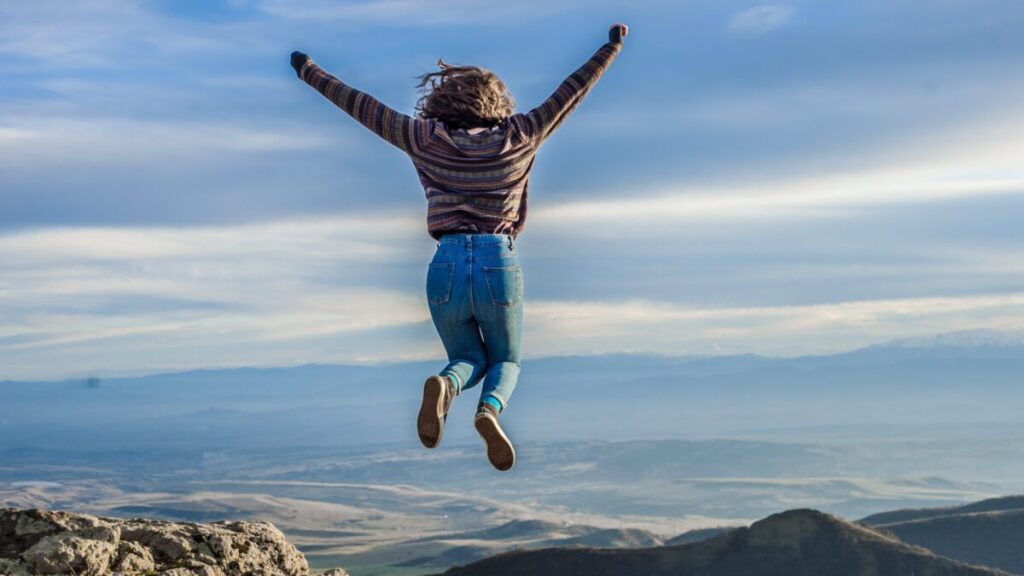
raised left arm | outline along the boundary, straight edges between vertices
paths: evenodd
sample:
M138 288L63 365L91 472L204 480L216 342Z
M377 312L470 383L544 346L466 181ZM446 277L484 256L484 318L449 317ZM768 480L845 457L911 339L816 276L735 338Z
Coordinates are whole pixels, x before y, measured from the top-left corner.
M611 64L622 49L628 28L625 24L614 24L609 31L609 40L598 49L584 64L566 78L552 94L542 103L525 114L535 145L539 147L542 142L549 137L578 106Z

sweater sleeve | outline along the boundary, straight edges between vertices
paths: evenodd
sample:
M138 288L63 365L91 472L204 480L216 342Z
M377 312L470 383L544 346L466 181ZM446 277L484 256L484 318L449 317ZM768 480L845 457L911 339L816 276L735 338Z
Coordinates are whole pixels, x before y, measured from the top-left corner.
M622 49L623 43L607 42L599 48L587 62L566 78L556 90L541 104L526 114L527 120L535 146L539 146L547 137L551 135L580 103Z
M322 69L310 57L301 69L300 78L311 86L333 103L380 137L411 155L415 149L414 142L416 135L417 124L424 122L401 113L385 105L369 94L353 88Z

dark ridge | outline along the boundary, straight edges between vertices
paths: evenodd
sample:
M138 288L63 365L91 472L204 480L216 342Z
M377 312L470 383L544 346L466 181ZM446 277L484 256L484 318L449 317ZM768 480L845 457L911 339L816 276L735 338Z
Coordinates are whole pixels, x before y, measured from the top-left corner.
M905 542L925 547L937 554L965 562L995 567L1016 574L1024 574L1024 509L1013 509L1004 511L968 512L957 514L945 514L938 516L885 524L883 528L897 536Z
M988 512L1018 510L1024 510L1024 494L988 499L959 506L942 507L915 509L904 509L876 514L863 518L860 522L877 526L908 521L979 512Z
M396 550L407 544L431 542L478 540L490 542L496 546L482 546L470 544L456 545L438 554L417 557L395 564L402 567L445 567L478 561L495 554L497 550L522 550L554 547L633 548L662 545L662 539L650 532L638 529L606 529L580 524L571 524L538 520L515 520L493 528L421 538L399 544Z
M968 564L936 556L926 549L905 544L890 535L813 510L794 510L771 516L754 524L749 528L739 528L705 541L688 544L637 549L549 549L501 554L467 566L449 569L446 576L517 576L531 574L557 574L561 576L610 576L633 575L658 576L839 576L902 576L910 574L933 576L992 576L1006 574L997 570Z
M395 564L394 566L410 568L435 568L454 565L467 562L473 562L485 558L493 553L493 549L485 547L468 545L457 546L447 550L438 555L418 557Z
M494 540L517 539L532 537L544 537L553 531L559 531L582 534L595 528L579 525L572 525L542 520L514 520L495 527L474 531L465 532L452 536L447 536L443 538Z
M700 542L736 529L736 527L712 527L714 528L697 529L688 531L678 535L665 541L663 545L670 546Z
M552 540L550 545L563 546L576 546L622 548L632 548L658 546L663 544L662 540L648 531L640 529L601 529L593 528L591 532L573 537Z

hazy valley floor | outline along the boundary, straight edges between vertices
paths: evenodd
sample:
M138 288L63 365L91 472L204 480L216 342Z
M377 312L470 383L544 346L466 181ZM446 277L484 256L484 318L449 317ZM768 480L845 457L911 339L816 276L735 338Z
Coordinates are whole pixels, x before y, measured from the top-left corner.
M477 444L451 445L432 452L413 446L283 448L278 450L47 452L6 451L0 473L0 506L64 509L111 516L160 518L185 521L256 519L273 522L304 552L314 568L343 566L356 576L375 574L422 574L477 560L505 550L569 545L632 546L664 542L682 533L703 528L741 525L783 509L814 507L850 518L901 508L956 504L1023 490L1024 485L980 480L981 475L940 476L934 473L954 460L1023 448L1018 440L978 443L964 439L958 455L946 440L941 446L911 437L883 443L833 439L816 443L742 440L526 443L516 469L504 476L490 470ZM944 461L937 465L930 456L944 449ZM864 472L884 470L874 477Z
M0 506L43 507L125 517L142 516L188 521L263 519L273 522L306 553L313 567L344 566L357 576L379 573L429 573L508 549L554 545L641 546L696 529L742 525L789 508L812 508L853 519L896 509L954 505L1024 491L1024 345L949 346L875 347L836 356L777 359L755 357L673 358L616 355L531 361L504 423L518 447L519 463L509 474L492 471L471 428L473 397L456 401L441 448L429 451L420 446L413 427L422 377L438 367L434 363L215 370L105 380L91 379L54 382L0 382ZM574 418L562 418L566 405L575 407Z

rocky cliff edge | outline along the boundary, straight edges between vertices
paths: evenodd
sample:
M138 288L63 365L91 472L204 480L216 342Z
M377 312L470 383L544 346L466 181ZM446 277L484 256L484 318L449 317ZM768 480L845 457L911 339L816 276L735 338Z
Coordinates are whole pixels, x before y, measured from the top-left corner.
M306 559L273 524L265 522L219 522L200 524L138 519L118 519L54 511L2 509L0 513L0 576L52 575L97 576L101 575L148 576L218 576L241 575L264 576L308 576L310 572ZM345 571L338 569L326 573L331 576L345 576Z

